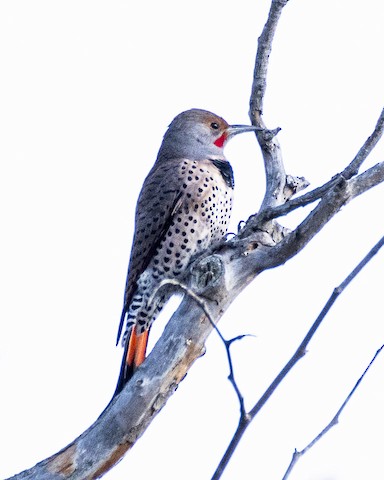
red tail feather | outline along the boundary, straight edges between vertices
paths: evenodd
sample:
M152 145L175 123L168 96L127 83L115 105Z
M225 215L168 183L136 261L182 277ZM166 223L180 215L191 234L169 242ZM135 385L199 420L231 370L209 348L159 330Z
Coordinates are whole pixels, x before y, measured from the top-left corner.
M129 380L138 366L144 361L147 347L149 330L145 330L142 334L137 334L136 326L134 326L131 331L129 339L127 339L118 381L114 396L121 392L124 386Z

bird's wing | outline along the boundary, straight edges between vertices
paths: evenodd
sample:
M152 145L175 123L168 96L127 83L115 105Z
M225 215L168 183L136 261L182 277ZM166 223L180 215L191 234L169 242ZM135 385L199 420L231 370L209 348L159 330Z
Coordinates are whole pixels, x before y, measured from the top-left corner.
M163 165L154 165L143 185L136 208L135 229L125 289L124 304L117 336L117 343L119 342L126 314L136 289L137 281L140 276L145 270L169 227L175 214L182 205L182 192L180 188L180 182L175 174L175 166L173 162L168 162Z

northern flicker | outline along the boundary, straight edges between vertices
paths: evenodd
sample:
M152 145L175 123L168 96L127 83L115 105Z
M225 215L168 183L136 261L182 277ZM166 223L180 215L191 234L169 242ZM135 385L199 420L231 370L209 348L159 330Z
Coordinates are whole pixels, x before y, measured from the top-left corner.
M138 200L135 219L135 230L126 283L123 308L117 339L118 344L124 325L125 329L122 341L124 354L115 395L120 392L135 370L144 361L150 326L174 291L175 287L165 286L153 295L162 280L179 277L186 269L192 256L219 241L226 234L231 214L234 184L233 171L224 154L224 148L229 139L239 133L257 130L256 126L230 125L222 118L210 112L199 109L190 109L175 117L165 134L155 163L145 180Z

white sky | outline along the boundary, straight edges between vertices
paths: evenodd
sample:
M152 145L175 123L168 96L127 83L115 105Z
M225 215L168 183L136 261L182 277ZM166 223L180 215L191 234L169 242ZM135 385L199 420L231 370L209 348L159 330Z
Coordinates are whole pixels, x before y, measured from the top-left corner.
M256 44L266 17L269 0L175 2L79 1L0 1L0 161L1 246L0 253L0 374L2 389L0 415L0 479L17 473L65 446L95 420L113 394L122 352L114 344L119 319L133 228L134 206L143 180L153 163L165 129L175 115L191 107L210 109L232 123L246 123ZM288 173L305 176L316 187L344 168L372 130L383 105L383 9L381 0L291 1L283 13L271 59L264 119L269 127L283 127L279 135ZM330 420L384 338L382 287L384 255L382 251L340 298L309 347L309 353L291 373L248 430L222 479L281 479L295 447L302 448ZM234 363L249 408L258 398L294 350L330 294L383 234L383 185L344 208L301 254L279 269L264 273L240 296L219 325L227 338L247 332L257 336L234 345ZM228 380L224 350L213 334L207 344L207 354L195 364L188 376L136 446L115 469L104 477L108 480L127 478L209 479L230 440L239 416L236 399ZM291 476L292 480L347 480L382 477L384 468L382 449L384 386L384 357L380 357L331 433L302 459ZM252 134L236 137L226 150L236 177L236 200L232 228L257 210L265 188L261 156ZM370 158L367 167L384 159L384 141ZM290 227L306 213L301 211L282 221ZM164 324L159 320L151 338L152 343Z

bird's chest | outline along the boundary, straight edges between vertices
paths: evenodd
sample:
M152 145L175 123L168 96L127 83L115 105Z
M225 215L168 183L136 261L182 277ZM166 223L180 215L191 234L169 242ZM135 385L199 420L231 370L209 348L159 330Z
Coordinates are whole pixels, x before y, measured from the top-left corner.
M185 269L193 255L205 249L222 238L227 232L232 206L233 182L229 182L211 162L204 163L184 160L175 174L178 176L177 180L181 187L181 205L174 214L170 224L151 264L155 279L165 276L177 276Z
M231 214L233 198L233 188L234 184L231 166L228 162L219 160L201 162L185 160L180 166L179 174L183 189L183 204L180 210L180 214L189 218L192 217L195 221L196 228L200 229L201 237L207 236L208 241L217 240L221 238L226 234Z

